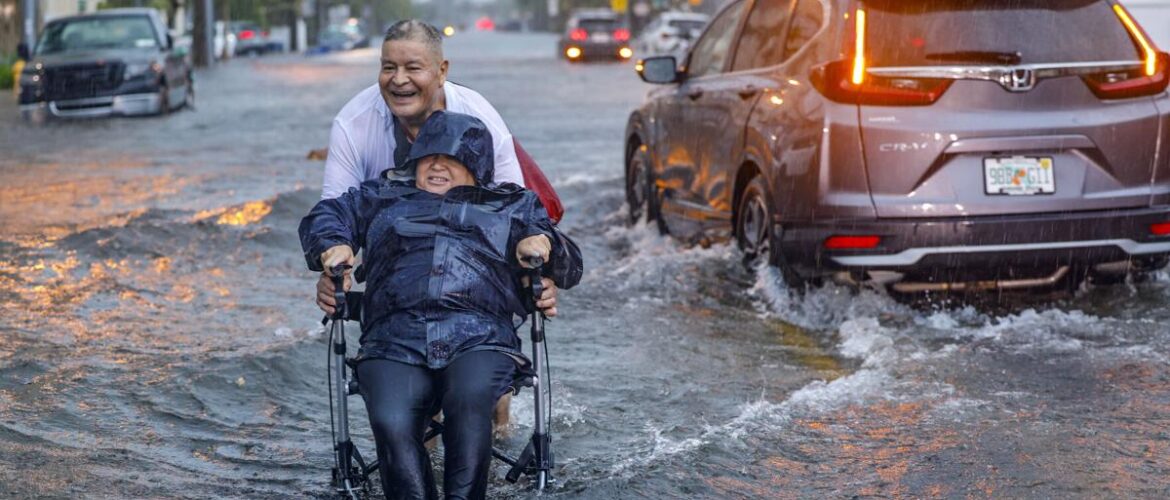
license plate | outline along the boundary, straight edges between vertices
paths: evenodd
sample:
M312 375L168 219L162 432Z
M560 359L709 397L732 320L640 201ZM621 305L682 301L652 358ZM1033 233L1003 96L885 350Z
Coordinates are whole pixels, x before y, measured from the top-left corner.
M1054 163L1052 157L1038 157L1015 156L1011 157L984 158L985 193L989 195L1007 195L1012 196L1046 194L1055 194L1055 188Z

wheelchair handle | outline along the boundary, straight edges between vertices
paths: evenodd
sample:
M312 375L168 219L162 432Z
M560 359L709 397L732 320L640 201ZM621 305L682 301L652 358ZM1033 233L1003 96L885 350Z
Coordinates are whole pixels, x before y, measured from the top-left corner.
M346 294L344 287L345 272L353 267L348 264L339 264L330 268L329 273L334 286L335 311L331 319L344 319L347 315Z
M541 268L544 262L540 256L529 256L524 258L525 263L531 267L528 269L530 289L534 302L538 300L543 293L543 284L541 278Z

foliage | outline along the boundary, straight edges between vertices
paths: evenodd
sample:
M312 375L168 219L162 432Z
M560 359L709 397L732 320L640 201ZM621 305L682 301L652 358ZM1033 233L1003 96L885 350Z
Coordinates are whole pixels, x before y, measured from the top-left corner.
M17 60L17 56L14 54L8 54L0 53L0 89L9 89L13 87L17 76L14 72L14 64Z

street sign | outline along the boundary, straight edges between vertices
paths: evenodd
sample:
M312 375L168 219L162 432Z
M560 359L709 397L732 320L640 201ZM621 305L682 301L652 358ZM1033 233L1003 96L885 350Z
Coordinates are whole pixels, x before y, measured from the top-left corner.
M611 9L615 12L622 13L626 11L628 7L628 0L610 0Z

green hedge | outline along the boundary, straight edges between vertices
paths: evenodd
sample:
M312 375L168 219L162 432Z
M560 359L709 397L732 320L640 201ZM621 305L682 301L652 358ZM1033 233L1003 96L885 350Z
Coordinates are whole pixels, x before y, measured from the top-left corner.
M12 74L12 63L0 63L0 89L11 89L13 81Z

